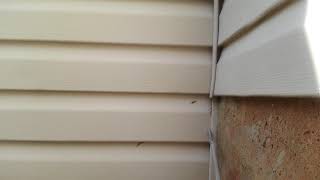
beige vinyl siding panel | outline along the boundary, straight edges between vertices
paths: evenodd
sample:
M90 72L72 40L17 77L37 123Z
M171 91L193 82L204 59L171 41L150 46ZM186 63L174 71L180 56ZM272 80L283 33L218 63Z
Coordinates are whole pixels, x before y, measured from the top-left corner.
M307 1L296 1L268 20L255 28L252 32L243 37L224 49L220 60L218 64L215 94L220 95L245 96L319 96L320 69L319 62L319 47L320 37L319 39L320 26L318 22L320 5L318 0L309 0Z
M8 142L0 142L0 179L11 179L54 180L58 179L79 180L86 180L90 179L97 180L103 180L107 179L114 180L124 179L139 180L196 180L206 180L207 178L209 152L206 144L161 144L145 143L137 145L136 143L105 143L101 144L95 143L82 143L78 144L64 143L60 144L56 143L30 143Z
M211 78L212 54L213 8L211 0L46 0L2 0L0 6L0 180L16 179L51 180L61 179L76 180L196 180L208 180L209 158L209 150L207 132L210 125L211 102L208 98Z
M265 16L274 10L286 3L293 0L225 0L220 16L219 29L220 29L219 34L219 43L220 45L233 38L238 34L243 32L247 30L251 26Z
M98 93L81 93L35 92L0 92L0 117L1 121L0 132L0 140L54 141L118 141L127 142L131 141L138 142L142 141L191 142L206 142L210 116L210 101L206 96L190 95L168 95L134 94Z
M211 48L189 47L147 46L99 44L54 43L37 42L5 41L0 41L0 89L46 90L94 91L125 92L182 93L194 93L207 94L209 91L211 72Z
M150 1L136 0L73 0L58 1L50 0L41 1L35 0L30 1L20 0L7 0L1 1L0 10L0 20L1 24L0 35L0 39L13 40L65 41L80 42L109 43L134 44L178 45L205 46L210 46L212 43L212 3L208 0L200 0L196 1L188 0L176 0L172 1L154 0Z

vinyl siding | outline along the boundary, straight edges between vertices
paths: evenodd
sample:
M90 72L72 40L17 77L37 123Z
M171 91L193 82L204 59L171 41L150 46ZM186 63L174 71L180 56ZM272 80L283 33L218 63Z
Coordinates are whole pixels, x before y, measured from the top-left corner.
M0 132L0 140L59 141L91 141L132 142L166 142L170 141L179 142L206 142L207 138L206 133L209 126L210 112L210 102L207 96L195 95L173 95L151 94L130 94L108 93L81 93L71 92L67 93L57 92L0 92L0 117L1 121Z
M110 143L106 144L88 143L76 143L72 144L68 143L29 143L5 142L0 144L0 179L9 179L52 180L59 179L82 180L94 179L94 180L117 179L148 180L150 179L161 180L165 179L170 180L182 179L186 180L203 179L207 179L208 163L209 156L206 145L202 144L198 145L194 144L147 144L125 143Z
M104 43L141 44L183 45L208 46L212 44L212 6L210 1L204 0L176 0L172 1L158 0L147 1L139 0L108 0L104 1L96 0L61 0L57 1L51 0L40 1L36 0L27 1L21 0L6 0L1 2L0 11L0 20L1 24L0 39L15 40L68 41L83 42Z
M172 93L182 93L205 94L209 92L211 73L211 50L207 47L186 47L122 45L100 44L60 43L8 41L0 41L0 89L7 89L40 90L83 91L133 92Z
M211 103L208 98L211 76L211 55L213 20L212 2L208 0L154 0L150 1L138 0L92 0L42 0L6 0L0 2L0 100L0 167L0 179L39 179L43 180L62 179L124 180L129 178L135 180L151 179L158 180L204 180L208 178L209 150L207 143L207 130L210 121Z

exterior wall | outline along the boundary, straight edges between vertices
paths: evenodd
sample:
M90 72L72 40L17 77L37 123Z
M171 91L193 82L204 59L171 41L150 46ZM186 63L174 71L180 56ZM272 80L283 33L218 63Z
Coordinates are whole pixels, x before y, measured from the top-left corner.
M207 132L210 122L211 101L209 97L212 61L213 4L211 0L156 0L152 1L138 0L51 0L39 1L12 0L0 2L0 176L0 180L21 179L44 180L62 179L76 180L207 180L209 167L209 150Z
M218 151L221 175L221 180L260 180L265 180L274 179L283 180L288 179L292 180L311 179L320 179L320 129L320 100L314 99L257 98L222 98L219 107L218 147Z

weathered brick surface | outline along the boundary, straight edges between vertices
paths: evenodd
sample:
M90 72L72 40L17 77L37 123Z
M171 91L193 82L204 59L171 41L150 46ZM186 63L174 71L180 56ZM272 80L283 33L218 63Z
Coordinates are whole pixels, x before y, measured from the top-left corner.
M303 180L320 180L320 99L292 99L270 98L222 98L219 108L218 144L218 150L222 180Z

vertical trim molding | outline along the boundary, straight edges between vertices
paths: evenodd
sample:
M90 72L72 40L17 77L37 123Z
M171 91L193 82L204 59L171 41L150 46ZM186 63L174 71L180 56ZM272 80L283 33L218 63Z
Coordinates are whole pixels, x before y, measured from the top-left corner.
M220 180L220 176L216 151L217 146L216 145L216 136L217 116L216 100L213 98L213 94L215 86L215 77L218 54L218 44L219 28L219 24L220 0L214 0L213 21L213 34L212 55L212 73L210 91L210 95L209 95L212 100L212 106L210 126L208 133L209 139L210 148L209 173L209 180Z

